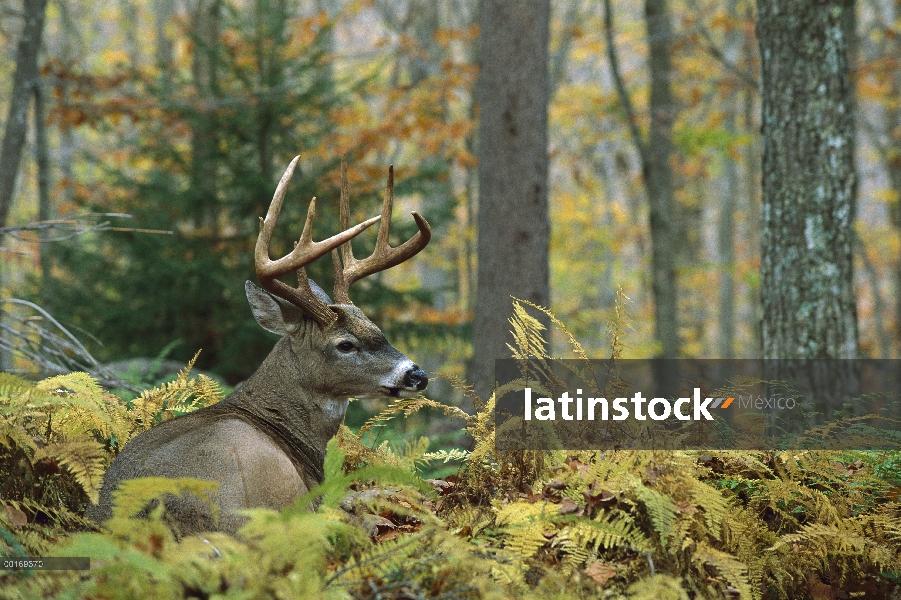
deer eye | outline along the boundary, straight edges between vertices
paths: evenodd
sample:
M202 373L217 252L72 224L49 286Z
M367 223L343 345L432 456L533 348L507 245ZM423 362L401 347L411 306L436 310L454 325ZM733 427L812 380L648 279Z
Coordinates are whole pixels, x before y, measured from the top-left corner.
M357 348L352 342L347 341L343 341L336 345L338 350L342 352L347 353L351 352Z

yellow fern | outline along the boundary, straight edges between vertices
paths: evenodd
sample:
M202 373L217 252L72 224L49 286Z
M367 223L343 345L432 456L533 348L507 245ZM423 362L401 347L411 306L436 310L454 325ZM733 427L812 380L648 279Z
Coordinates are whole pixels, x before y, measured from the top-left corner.
M747 566L735 557L727 553L705 544L700 544L694 554L701 563L711 565L717 569L722 577L738 591L740 598L752 598L756 599L760 597L759 591L751 586L747 576Z
M542 503L513 502L497 508L496 523L503 528L505 542L503 546L524 560L533 557L541 547L545 545L548 541L544 534L545 529L549 527L544 518L545 509L553 510L557 509L553 504L549 507Z
M56 459L61 466L66 466L87 494L91 502L98 503L99 499L99 493L106 466L106 451L102 444L94 440L86 438L77 438L61 442L52 443L36 451L32 459L35 462L48 458Z

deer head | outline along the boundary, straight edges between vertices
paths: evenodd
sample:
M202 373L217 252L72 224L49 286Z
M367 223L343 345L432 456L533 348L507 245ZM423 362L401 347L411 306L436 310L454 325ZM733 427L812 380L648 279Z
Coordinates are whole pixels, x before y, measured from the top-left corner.
M282 207L286 188L297 162L298 157L292 161L281 180L265 217L260 219L260 230L255 249L255 265L258 278L265 291L261 290L248 281L244 287L253 313L262 328L290 338L293 354L306 358L302 365L309 373L315 373L317 380L306 382L317 391L335 398L412 397L427 386L427 376L419 367L390 345L382 332L351 302L348 292L350 285L363 277L392 267L412 257L428 244L432 233L428 224L417 212L411 213L420 231L398 248L391 248L388 243L393 202L393 167L389 167L388 181L381 215L349 228L349 199L346 162L342 159L341 172L340 225L343 231L322 242L312 242L312 224L315 218L315 198L311 201L303 231L292 252L278 260L271 260L268 252L271 236ZM321 288L308 278L304 266L331 251L335 276L334 303ZM381 220L374 252L367 259L359 260L353 256L350 240L376 222ZM298 287L291 287L276 278L291 273L297 273Z

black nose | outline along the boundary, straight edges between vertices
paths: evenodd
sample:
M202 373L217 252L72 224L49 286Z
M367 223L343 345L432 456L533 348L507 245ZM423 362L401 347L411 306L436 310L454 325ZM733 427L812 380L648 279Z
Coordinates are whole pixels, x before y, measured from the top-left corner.
M411 370L407 371L404 377L404 385L407 387L414 387L418 391L425 389L428 383L428 378L426 373L422 369L415 365Z

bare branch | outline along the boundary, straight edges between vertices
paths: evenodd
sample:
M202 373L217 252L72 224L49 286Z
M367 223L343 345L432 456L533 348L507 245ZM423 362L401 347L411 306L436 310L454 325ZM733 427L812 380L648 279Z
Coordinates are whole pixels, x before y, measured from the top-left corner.
M612 9L610 0L604 0L604 23L608 57L612 74L617 91L626 114L628 124L633 141L641 158L642 168L645 169L649 163L649 150L638 128L636 113L621 73L619 65L619 61L614 42Z
M125 218L132 218L131 214L117 213L86 213L55 219L35 222L26 225L0 228L0 237L7 235L13 238L25 241L42 243L64 241L90 232L107 231L127 232L172 235L172 231L135 228L112 227L109 221L96 222L96 219L112 217ZM29 254L26 252L0 247L0 252L5 252L19 254ZM45 236L37 237L20 235L29 232L46 232Z
M66 328L41 307L25 300L10 298L0 300L0 349L25 359L44 374L55 375L78 371L87 372L102 385L139 392L139 388L120 378L93 357L79 340Z
M727 58L723 52L716 44L706 26L698 18L696 21L696 29L700 36L704 42L701 46L709 55L722 64L725 68L739 79L746 85L755 90L759 89L760 84L757 78L750 72L743 69ZM689 0L688 5L697 15L701 14L700 9L695 0Z

